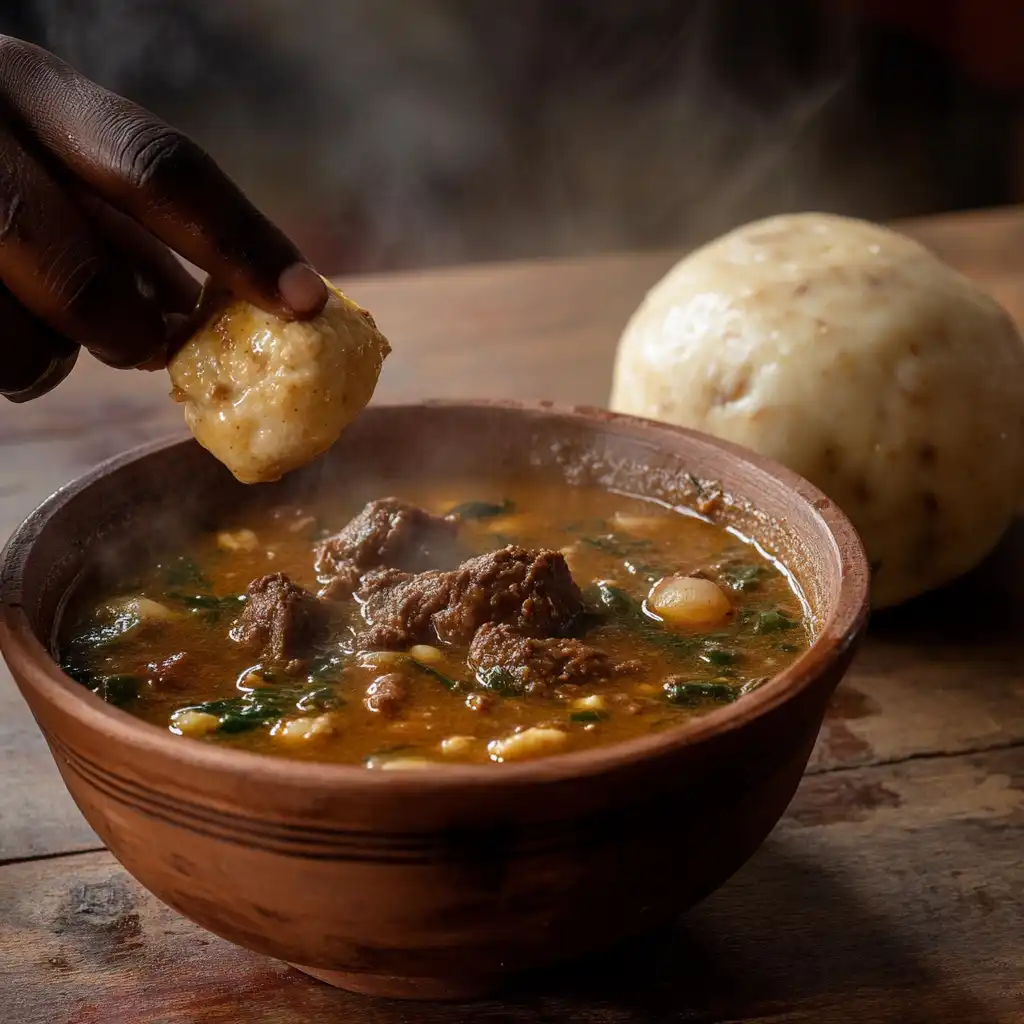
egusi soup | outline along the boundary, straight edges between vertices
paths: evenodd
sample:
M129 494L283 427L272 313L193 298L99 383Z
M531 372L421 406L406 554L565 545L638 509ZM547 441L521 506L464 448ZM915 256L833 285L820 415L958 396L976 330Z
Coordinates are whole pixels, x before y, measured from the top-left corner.
M63 621L59 653L65 671L104 699L178 735L253 751L381 769L411 769L434 763L509 762L592 747L662 730L737 699L792 662L809 644L805 605L791 578L751 543L690 513L599 490L535 480L439 487L410 485L401 494L342 509L336 502L255 510L152 560L132 577L124 575L76 594Z

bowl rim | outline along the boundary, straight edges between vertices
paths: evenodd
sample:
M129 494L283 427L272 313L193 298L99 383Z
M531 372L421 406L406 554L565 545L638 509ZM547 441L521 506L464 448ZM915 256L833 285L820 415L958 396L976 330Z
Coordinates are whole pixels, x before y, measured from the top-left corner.
M766 456L693 429L586 405L563 405L548 401L430 399L410 402L374 403L372 409L385 415L390 411L439 408L450 410L500 408L527 414L580 420L599 428L621 426L659 435L688 437L749 465L782 484L792 499L808 506L831 542L840 576L838 600L827 610L817 639L797 660L741 699L666 730L587 749L507 764L439 764L409 772L372 771L364 766L300 760L186 740L105 702L65 675L33 631L21 604L21 578L36 539L54 513L98 480L135 461L179 445L197 444L179 433L144 444L107 459L55 490L15 528L0 555L0 650L13 669L16 661L43 699L118 746L152 751L198 770L311 789L366 792L367 788L394 793L527 786L598 776L733 732L797 697L861 638L868 618L870 573L862 541L850 521L834 502L804 478Z

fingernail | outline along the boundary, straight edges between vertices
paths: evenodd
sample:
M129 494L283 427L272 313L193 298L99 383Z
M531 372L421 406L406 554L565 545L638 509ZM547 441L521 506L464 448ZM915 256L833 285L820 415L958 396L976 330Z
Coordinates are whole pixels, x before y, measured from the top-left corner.
M303 263L295 263L284 270L278 280L278 290L286 305L297 315L308 315L317 313L323 306L327 299L327 289L321 277L310 267Z
M16 404L21 404L41 396L54 388L64 380L71 372L77 361L79 349L76 347L71 353L54 357L43 371L30 386L9 390L0 389L0 395L7 400Z

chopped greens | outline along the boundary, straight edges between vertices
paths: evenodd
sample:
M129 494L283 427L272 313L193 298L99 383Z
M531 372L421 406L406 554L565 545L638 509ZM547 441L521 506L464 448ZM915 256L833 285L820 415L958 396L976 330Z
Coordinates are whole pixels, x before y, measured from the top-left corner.
M244 733L276 722L296 711L326 711L340 706L343 702L330 686L302 688L279 686L258 689L236 697L208 701L180 708L172 718L187 711L208 714L218 717L219 724L217 731L226 734Z
M737 652L728 649L711 647L703 651L699 656L700 660L712 665L719 666L730 666L736 663L738 656Z
M526 680L522 671L499 666L490 668L478 671L476 677L479 684L485 689L505 697L511 697L522 696L525 691Z
M757 634L763 634L792 629L798 627L798 622L790 618L777 608L757 613L754 622L753 632Z
M599 536L585 536L580 538L581 542L605 553L618 557L626 557L630 554L638 551L651 549L654 545L651 540L643 538L624 537L620 534L612 533Z
M462 688L462 684L458 681L448 676L436 669L412 657L407 657L404 662L419 671L434 678L438 681L449 691L454 691Z
M718 572L720 579L728 586L734 590L743 592L757 588L765 574L764 568L758 564L736 563L721 567Z
M598 610L621 622L628 628L649 643L681 653L690 653L702 641L702 637L674 633L645 613L641 603L619 588L603 582L598 582L591 593Z
M240 612L240 606L246 599L246 595L229 595L221 597L207 594L194 594L174 592L168 592L167 598L183 606L191 612L201 614L210 623L220 622L225 616Z
M310 683L337 682L342 674L346 665L350 659L349 656L337 653L319 655L312 660L307 677Z
M65 672L105 702L122 708L139 697L145 683L141 678L128 674L94 674L82 669L76 669L65 664L61 666Z
M482 520L494 518L512 513L515 507L513 502L507 499L499 504L481 501L469 501L458 505L448 511L447 516L464 521L469 520Z
M136 676L127 674L114 674L98 677L88 688L106 702L120 707L130 703L139 697L141 691L145 684L143 680Z
M195 561L189 558L182 556L168 563L158 566L164 583L170 588L195 587L204 591L210 588L210 581Z
M137 614L126 610L107 623L99 624L75 636L70 645L74 651L83 653L98 648L105 647L122 639L132 632L140 625L141 619Z
M572 712L569 717L571 722L582 723L594 723L605 720L608 716L606 712L594 709L586 709Z
M666 685L664 691L667 699L673 704L684 707L697 707L706 702L724 704L734 702L740 694L740 690L726 683L693 681L670 683Z

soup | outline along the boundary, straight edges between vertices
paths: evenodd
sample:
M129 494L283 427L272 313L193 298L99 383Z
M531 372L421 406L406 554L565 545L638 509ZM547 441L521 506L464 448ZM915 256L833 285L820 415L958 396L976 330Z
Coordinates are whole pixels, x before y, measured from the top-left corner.
M59 631L59 654L64 671L104 699L180 736L262 753L396 770L448 763L503 763L595 747L663 730L740 698L791 663L810 643L805 605L792 578L752 543L694 514L607 491L536 479L440 486L409 484L399 496L340 507L337 501L252 509L173 550L158 552L139 572L107 574L73 595Z

